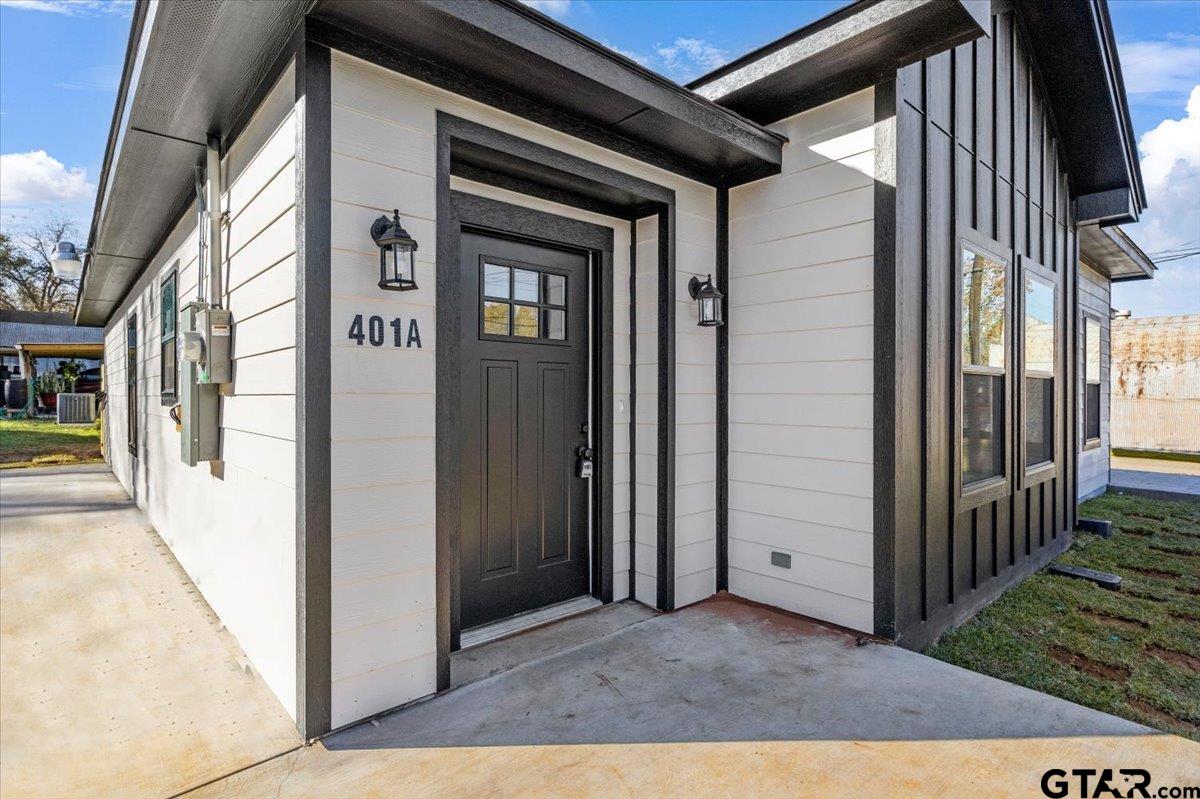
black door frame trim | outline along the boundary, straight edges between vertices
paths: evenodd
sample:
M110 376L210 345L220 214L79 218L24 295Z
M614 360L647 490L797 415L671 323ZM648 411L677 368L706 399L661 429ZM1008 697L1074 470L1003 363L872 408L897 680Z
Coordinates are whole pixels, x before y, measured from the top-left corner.
M580 183L565 191L561 185L551 188L523 178L521 187L524 194L594 211L597 202L589 187L608 186L630 193L638 200L615 218L633 220L657 213L659 222L658 429L658 574L673 579L658 579L657 606L662 610L674 609L674 589L675 323L675 191L611 168L439 111L437 115L436 185L437 262L445 267L437 270L437 428L452 430L462 394L458 371L461 324L457 314L444 311L455 307L461 291L458 269L458 231L464 223L538 239L551 229L559 242L607 252L604 268L597 270L601 282L597 306L604 315L594 327L601 346L595 384L611 388L613 359L612 286L612 229L450 191L455 142L485 147L545 169L577 176ZM437 535L436 564L436 640L437 690L446 690L450 684L449 655L454 642L453 606L459 589L457 563L460 521L456 497L460 496L459 447L439 436L436 449ZM598 469L600 488L599 511L607 516L607 524L598 526L609 542L596 559L603 573L599 584L602 602L612 600L612 423L614 398L610 390L594 398L595 417L604 425L597 440L604 442L601 457L610 467ZM505 175L475 174L471 178L502 186ZM457 217L455 206L471 209L470 219ZM596 243L597 230L605 231L606 241ZM576 231L576 241L562 239Z
M462 321L457 309L461 307L461 288L458 261L461 231L465 228L492 236L586 252L592 272L588 289L592 300L592 339L589 343L589 359L594 366L590 395L593 411L589 424L594 425L592 444L598 455L590 488L593 529L589 568L592 595L604 603L612 602L613 512L613 397L612 393L613 319L612 287L613 229L495 200L451 190L447 230L443 231L439 220L438 246L439 278L437 322L439 343L437 363L438 377L450 372L457 383L460 373ZM443 552L443 532L452 570L450 604L450 651L458 648L460 629L460 563L458 544L460 525L456 518L455 527L445 530L439 525L437 530L439 571ZM439 457L444 449L454 453L454 469L461 469L461 451L456 433L460 402L453 405L439 400L437 429L447 435L438 434L436 444ZM437 485L439 522L444 508L450 507L458 515L461 493L442 498L442 472L439 464ZM441 358L447 335L455 336L455 361ZM441 293L440 277L454 270L454 288L448 293ZM454 249L454 260L443 260L442 244Z

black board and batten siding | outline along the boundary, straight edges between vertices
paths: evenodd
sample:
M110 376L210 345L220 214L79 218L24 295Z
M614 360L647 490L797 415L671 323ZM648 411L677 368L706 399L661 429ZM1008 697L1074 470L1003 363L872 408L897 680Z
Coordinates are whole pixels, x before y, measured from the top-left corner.
M895 389L876 408L881 463L875 481L895 480L895 492L877 512L877 570L882 572L877 590L876 631L910 648L922 648L1067 547L1075 513L1075 359L1067 356L1076 325L1077 244L1067 180L1048 108L1012 12L1002 9L992 17L992 34L905 68L877 89L877 118L884 119L895 109L895 189L877 182L877 202L895 205L895 228L877 224L877 269L894 259L895 274L878 309L888 328L877 336L877 359L894 355ZM1011 254L1006 342L1012 354L1006 382L1012 392L1007 420L1009 485L1002 495L973 507L959 498L955 442L961 422L956 408L959 242L964 231ZM1036 483L1024 477L1022 452L1022 331L1017 289L1027 260L1042 265L1056 285L1055 475Z

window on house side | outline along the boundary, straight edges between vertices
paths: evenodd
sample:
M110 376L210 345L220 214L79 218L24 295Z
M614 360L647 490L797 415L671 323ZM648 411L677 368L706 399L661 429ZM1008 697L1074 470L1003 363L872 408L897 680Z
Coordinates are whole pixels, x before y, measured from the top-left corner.
M1006 288L1007 264L964 243L961 256L962 286L961 309L962 393L962 486L966 486L1004 475L1005 441Z
M1100 440L1101 428L1100 420L1101 414L1100 404L1101 396L1101 326L1099 320L1087 315L1085 319L1085 338L1084 342L1085 360L1084 425L1084 443L1089 443Z
M176 341L177 319L177 293L176 272L172 271L162 282L161 289L160 316L161 320L160 363L160 393L163 398L173 400L177 392L177 352Z
M126 372L127 398L127 443L129 452L136 455L138 442L137 427L137 386L138 372L137 339L138 331L136 314L129 316L127 324L127 349Z
M1054 381L1056 329L1055 318L1055 287L1037 276L1026 275L1024 291L1024 325L1025 401L1024 431L1025 441L1025 466L1031 467L1052 462L1054 458Z

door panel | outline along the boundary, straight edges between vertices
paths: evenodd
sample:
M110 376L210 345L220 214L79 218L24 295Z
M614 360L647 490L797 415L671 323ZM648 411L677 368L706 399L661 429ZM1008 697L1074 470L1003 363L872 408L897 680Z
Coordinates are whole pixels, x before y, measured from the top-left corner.
M464 230L461 235L462 320L461 367L462 527L460 537L459 628L465 629L588 593L588 481L577 476L576 448L587 443L588 405L588 256L584 253Z
M484 577L492 577L514 572L517 560L516 474L517 452L517 363L510 361L484 361L481 365L484 377L482 402L485 430L484 451L480 453L485 469L483 485L483 505L486 510L481 538Z
M569 556L571 532L571 483L578 478L571 474L571 465L567 457L574 437L569 429L570 420L566 410L569 406L569 369L566 365L539 363L540 407L540 439L538 448L539 466L538 472L540 553L539 564L546 565Z

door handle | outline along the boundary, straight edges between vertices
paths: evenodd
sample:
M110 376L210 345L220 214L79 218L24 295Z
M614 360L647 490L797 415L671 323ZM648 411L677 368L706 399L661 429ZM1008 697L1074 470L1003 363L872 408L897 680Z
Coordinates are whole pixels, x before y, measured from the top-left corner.
M586 479L592 477L594 470L594 450L585 444L578 447L576 451L577 459L577 474L579 478Z

